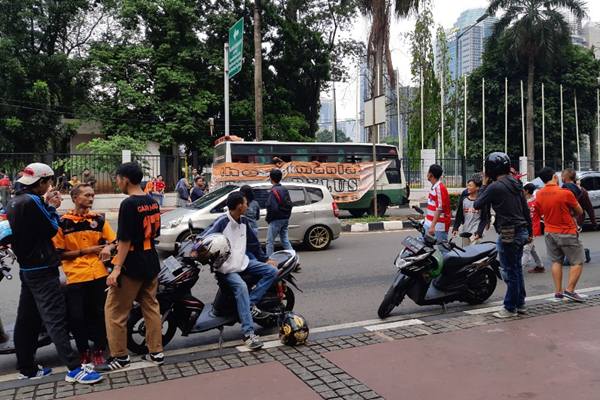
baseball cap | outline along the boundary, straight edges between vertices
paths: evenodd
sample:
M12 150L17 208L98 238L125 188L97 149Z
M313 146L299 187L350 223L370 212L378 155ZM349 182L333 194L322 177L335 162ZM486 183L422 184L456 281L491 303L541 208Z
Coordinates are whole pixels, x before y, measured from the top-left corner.
M23 176L17 181L24 185L28 186L32 185L38 181L42 178L50 177L54 176L54 172L51 167L45 164L41 163L32 163L27 166L23 171Z

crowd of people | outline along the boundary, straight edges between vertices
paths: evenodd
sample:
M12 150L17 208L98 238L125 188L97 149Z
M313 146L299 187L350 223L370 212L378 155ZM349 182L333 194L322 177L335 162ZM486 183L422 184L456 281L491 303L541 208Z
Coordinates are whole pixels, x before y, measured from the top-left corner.
M160 233L160 196L165 192L161 175L149 181L143 191L141 184L144 173L137 163L123 163L116 172L116 184L127 197L120 206L116 233L102 214L92 211L95 196L94 185L90 182L76 182L69 192L74 205L73 209L60 216L56 213L63 200L60 191L54 185L54 172L47 164L35 163L26 167L18 181L21 186L5 210L12 230L11 245L20 266L21 290L14 333L17 364L21 379L34 379L49 375L53 371L37 364L35 357L39 332L44 328L55 346L60 359L67 368L66 381L91 384L102 380L100 373L126 368L131 362L127 348L127 321L134 302L139 303L145 322L145 331L148 353L142 358L159 366L164 363L160 309L156 296L161 265L153 242ZM228 212L217 220L198 242L197 251L216 233L224 234L231 246L231 256L222 262L216 275L220 285L228 285L234 294L246 346L253 351L264 346L255 333L252 320L263 314L256 306L277 276L276 263L268 258L273 253L274 239L279 236L285 249L292 249L286 234L292 205L289 193L280 183L283 174L275 168L271 173L272 188L268 201L269 241L266 254L257 239L260 207L250 186L245 186L238 192L232 192L227 200ZM243 272L257 277L257 284L250 289L239 275ZM203 179L196 176L196 195L202 196ZM0 324L0 341L8 340ZM60 269L64 272L65 282L61 282ZM76 348L71 347L71 334L74 339Z
M560 175L551 168L545 167L538 173L541 183L540 187L531 182L523 186L521 178L511 166L510 158L505 153L491 153L485 160L485 174L477 174L467 181L467 187L459 197L452 232L453 236L462 236L464 246L477 243L482 239L493 222L498 237L497 242L498 256L507 290L502 311L493 314L500 319L526 312L523 267L530 267L529 273L544 273L546 269L535 248L534 237L545 236L546 251L551 259L556 299L567 299L578 302L585 301L576 291L577 283L581 275L584 263L590 261L589 250L584 249L580 234L587 212L593 226L596 227L595 213L586 190L577 184L576 172L568 167ZM438 165L431 165L427 178L431 185L424 224L427 233L439 241L448 240L452 216L449 192L442 182L443 168ZM568 284L563 287L562 275L565 264L570 266Z

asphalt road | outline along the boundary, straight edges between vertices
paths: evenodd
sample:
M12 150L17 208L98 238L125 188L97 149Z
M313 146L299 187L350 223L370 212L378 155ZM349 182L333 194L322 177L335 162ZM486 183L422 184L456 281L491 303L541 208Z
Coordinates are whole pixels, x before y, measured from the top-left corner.
M314 327L358 321L377 318L377 309L395 273L392 263L400 248L400 242L410 232L382 232L378 233L347 233L333 243L329 250L322 252L311 252L300 250L302 272L297 275L297 281L304 293L296 293L296 310L307 318L310 327ZM591 249L592 263L586 265L579 287L600 286L600 232L583 233L584 244ZM0 314L5 324L14 321L19 291L18 276L13 281L0 281ZM526 282L528 295L551 293L553 289L550 272L543 274L526 274ZM211 301L216 291L216 284L209 271L203 271L200 280L194 290L194 294L205 303ZM195 334L185 338L178 336L166 349L171 349L217 342L216 333ZM431 310L441 310L440 307L418 307L410 299L406 299L400 306L395 309L392 315L398 315ZM59 362L52 347L39 349L39 362L49 365L57 365ZM0 374L14 372L15 364L14 355L0 355ZM225 340L231 340L240 338L239 326L225 328ZM502 299L506 286L500 281L491 301ZM536 240L539 253L545 259L545 248L542 237ZM455 303L450 307L467 307L463 304Z

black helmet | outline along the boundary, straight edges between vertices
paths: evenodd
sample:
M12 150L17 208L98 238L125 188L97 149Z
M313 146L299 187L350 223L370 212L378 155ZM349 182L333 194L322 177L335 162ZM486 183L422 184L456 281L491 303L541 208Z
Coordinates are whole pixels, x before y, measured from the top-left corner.
M304 344L309 336L309 329L305 319L301 315L290 312L286 312L280 316L279 321L280 330L279 333L279 337L282 343L286 345L293 346Z
M500 152L493 152L488 155L485 161L485 169L486 175L492 179L496 179L500 175L507 175L510 171L511 164L509 156L507 154Z
M229 241L224 235L217 233L213 234L210 234L202 238L194 245L194 249L197 253L196 257L201 264L210 266L214 270L219 270L231 254L231 249Z

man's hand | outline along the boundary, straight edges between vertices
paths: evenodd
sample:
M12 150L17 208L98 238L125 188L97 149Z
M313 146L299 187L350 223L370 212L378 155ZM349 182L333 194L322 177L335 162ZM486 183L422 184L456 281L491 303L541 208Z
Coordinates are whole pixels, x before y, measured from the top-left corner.
M534 239L533 236L529 236L527 242L528 244L532 243Z
M277 268L278 264L275 260L271 259L268 259L266 263L276 268Z
M109 275L107 278L107 286L112 287L117 287L118 285L118 279L121 273L121 267L119 266L115 266L113 270Z
M475 241L479 240L482 237L478 235L480 234L475 233L477 234L474 234L472 240Z
M48 191L44 196L44 199L46 203L55 208L59 208L62 202L62 198L59 191L53 190L55 189L51 187Z
M435 227L436 226L432 225L427 232L430 236L435 236Z
M458 230L453 230L452 232L452 236L456 237L458 234Z
M104 246L99 253L99 259L104 262L110 260L111 256L112 256L111 251L111 246L107 246L109 245L105 246Z
M93 246L83 249L81 253L83 254L81 255L92 254L100 254L102 250L107 246L103 245L96 245L98 246Z

